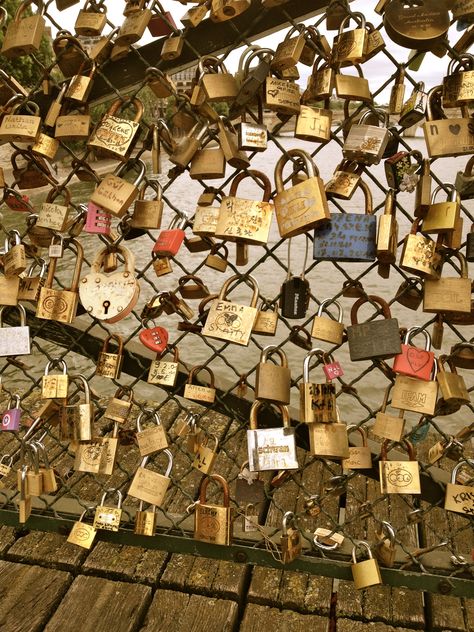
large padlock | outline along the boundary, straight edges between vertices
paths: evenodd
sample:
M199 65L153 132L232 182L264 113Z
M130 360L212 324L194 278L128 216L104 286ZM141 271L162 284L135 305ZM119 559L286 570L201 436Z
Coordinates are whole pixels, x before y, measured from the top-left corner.
M407 332L404 342L401 347L401 354L394 357L393 369L395 373L405 375L424 380L430 380L433 371L433 367L435 360L434 354L431 350L431 338L428 332L424 329L420 329L417 327L411 327ZM426 344L424 349L418 348L410 344L411 339L418 334L423 334Z
M30 344L30 329L26 322L26 309L21 305L17 305L16 308L19 313L19 326L15 326L7 328L3 326L3 314L6 306L0 307L0 356L8 356L29 355L31 351Z
M467 458L460 461L453 469L450 482L446 486L446 490L444 506L446 510L467 515L472 517L474 514L474 487L457 483L457 479L459 471L463 466L467 466L474 467L474 459Z
M43 16L44 8L43 2L39 0L25 0L19 4L14 16L13 20L9 23L4 36L1 52L8 59L12 59L39 51L41 42L45 28L45 20ZM30 4L35 4L38 8L38 12L27 17L23 17L24 12Z
M102 156L125 161L128 157L133 149L139 136L140 122L143 115L143 104L138 98L134 98L131 102L123 102L119 99L115 100L111 105L98 124L92 134L87 144L88 148L93 150ZM129 104L135 108L135 116L133 120L118 117L117 113Z
M286 404L290 404L290 397L291 375L286 355L282 349L275 345L268 345L262 349L259 365L257 365L256 376L255 397L257 399ZM280 365L269 362L269 357L273 354L278 355L281 363Z
M88 313L95 318L110 323L114 323L126 317L132 311L138 300L140 292L140 285L134 274L135 264L135 258L132 252L124 246L118 245L117 250L124 259L125 267L123 272L117 272L107 275L100 271L104 264L108 249L107 245L99 251L92 264L90 272L80 280L79 294L81 302Z
M197 365L191 369L185 388L183 396L188 399L196 401L203 401L209 403L214 403L216 393L215 384L215 377L213 372L208 366L202 365ZM200 371L206 371L210 377L209 386L204 386L200 384L193 384L193 380Z
M368 543L364 541L358 541L354 546L352 550L352 559L351 570L355 589L364 589L371 586L383 584L377 560L373 558L372 552ZM357 549L362 547L365 548L368 554L368 559L361 562L357 561L356 553Z
M230 506L229 489L228 484L222 476L216 474L212 474L202 478L199 488L199 502L196 506L195 513L194 536L196 540L217 544L230 545L232 540L233 525L232 516L232 510ZM209 504L206 498L207 488L211 479L219 484L223 491L223 505Z
M396 377L392 394L392 407L403 411L407 410L413 412L431 416L435 414L436 403L438 395L438 382L436 378L438 373L437 363L433 364L433 377L429 381L398 374Z
M470 404L470 397L463 377L457 373L456 367L450 357L443 355L439 357L437 364L438 368L437 378L443 402L450 407L453 407L453 413L463 405ZM450 369L449 372L445 370L445 363L447 363Z
M71 239L68 248L72 250L71 245L74 245L76 252L76 260L71 284L68 289L53 289L52 286L55 274L58 258L52 258L49 263L48 274L45 284L40 290L36 312L36 317L41 319L54 320L59 322L70 323L75 319L79 301L79 282L83 258L83 249L81 243L75 239Z
M227 300L227 294L230 284L239 279L239 275L233 275L224 283L220 291L218 298L213 300L202 331L202 335L235 343L236 344L247 346L257 315L257 304L259 288L257 282L251 275L247 275L247 281L249 281L253 289L253 293L250 306L243 305L231 302Z
M89 113L89 109L87 103L73 108L77 111L73 113L67 110L61 112L58 116L56 121L54 135L56 142L60 140L82 140L89 137L91 124L91 117ZM85 171L80 171L75 174L81 176ZM42 141L41 134L37 144ZM53 144L51 150L57 151ZM43 142L52 142L46 138Z
M325 365L326 363L326 355L322 349L313 349L305 355L303 367L303 382L299 384L300 394L300 421L310 424L317 423L331 423L337 421L336 398L336 387L327 375L325 383L311 383L309 375L311 359L315 356Z
M435 112L440 112L445 116L440 105L439 101L442 94L442 86L436 86L429 91L426 117L426 121L423 126L425 140L429 157L433 158L466 155L470 155L474 153L474 127L470 118L465 117L447 118L435 118Z
M349 444L346 423L339 423L339 414L336 407L337 417L337 422L329 423L323 423L317 422L308 424L309 438L309 451L311 455L338 461L349 458Z
M421 494L421 489L419 467L413 444L404 439L401 443L407 451L410 460L388 460L387 453L389 440L385 440L382 445L379 463L379 471L381 491L382 494Z
M308 153L299 149L290 149L278 161L275 168L276 194L274 199L276 215L281 238L290 237L305 233L310 229L327 225L331 217L329 210L323 181L319 176L319 171ZM303 169L308 178L285 190L283 184L283 168L293 157L303 164Z
M238 91L237 83L233 75L228 72L223 62L216 57L211 56L207 56L200 59L198 66L199 72L198 86L201 88L204 98L200 101L215 102L232 102L237 95Z
M402 0L391 0L384 9L384 27L391 40L401 46L419 51L426 51L431 49L442 41L449 28L450 21L447 3L439 0L423 0L419 2L406 2Z
M343 309L339 302L329 298L321 302L316 316L314 317L311 334L313 338L338 345L342 344L345 327L343 321ZM335 304L338 310L338 316L337 320L322 315L325 307L325 306L330 304Z
M16 394L10 396L7 406L7 409L2 415L1 431L18 432L20 429L21 417L20 396Z
M351 11L343 20L340 26L338 35L334 38L333 53L333 62L338 63L345 63L356 64L364 62L367 56L369 39L369 33L366 27L366 23L364 15L358 12L353 13ZM345 26L350 23L351 18L355 20L357 25L356 29L344 31Z
M458 259L461 269L461 277L441 277L438 279L426 279L424 284L423 311L430 313L448 312L457 313L471 313L471 289L472 281L467 277L468 273L468 268L466 260L462 253L458 251L453 251L453 255Z
M357 124L352 124L344 143L343 150L343 154L346 159L356 161L368 165L373 165L378 164L383 157L386 148L390 139L390 133L387 127L387 122L388 116L380 110L367 110L360 118ZM376 115L383 124L383 127L365 124L365 120L372 115Z
M370 262L375 260L376 254L376 240L377 220L374 214L372 196L369 188L364 181L360 179L359 186L363 192L365 200L365 214L355 213L331 213L331 220L326 227L318 228L314 231L313 258L321 261L364 262Z
M173 456L170 450L166 449L161 453L165 454L168 460L168 464L164 475L154 471L146 469L146 464L148 457L144 458L135 473L127 493L132 497L148 503L156 507L162 506L169 486L171 482L170 476L173 464Z
M451 184L445 184L437 187L433 192L430 206L426 214L423 219L422 230L423 233L434 234L450 232L454 231L456 227L456 223L460 216L460 196L455 187ZM440 202L436 202L436 198L439 192L444 190L449 192L446 195L446 201Z
M348 341L351 361L358 361L376 358L381 359L387 359L401 353L401 346L399 325L397 319L391 317L390 308L385 300L375 295L369 295L366 297L362 297L355 302L351 310L351 325L347 329ZM381 309L384 318L380 320L373 320L359 324L357 318L359 308L367 302L376 303Z
M145 408L138 416L136 422L136 438L140 453L142 457L148 456L154 453L162 450L168 447L168 438L164 426L158 413L151 408ZM152 419L153 425L143 429L142 423L146 419Z
M271 189L271 182L264 173L254 170L248 170L238 174L233 178L229 192L222 200L215 232L215 236L226 240L259 245L267 243L273 214L273 205L270 201ZM246 178L256 179L258 183L264 190L262 202L237 197L238 185Z
M146 165L141 159L137 161L139 172L133 183L127 181L122 177L135 166L128 163L122 163L114 173L110 173L105 176L97 187L92 193L89 201L101 209L119 218L123 217L132 203L139 196L139 186L145 177Z
M247 432L249 467L250 471L290 470L299 468L296 453L295 429L291 427L289 411L286 405L276 404L282 415L283 427L258 429L257 422L258 412L263 403L257 400L252 405L250 413L250 428Z
M106 24L107 20L106 7L102 4L98 4L89 0L87 0L77 16L74 28L77 35L88 37L96 37L100 36Z
M39 106L35 103L31 101L27 101L24 103L18 103L13 105L12 109L7 111L2 118L0 125L0 142L10 142L31 143L33 146L37 141L41 132L41 120ZM15 172L15 164L12 156L12 165ZM15 179L19 180L14 173ZM18 188L29 188L23 186Z

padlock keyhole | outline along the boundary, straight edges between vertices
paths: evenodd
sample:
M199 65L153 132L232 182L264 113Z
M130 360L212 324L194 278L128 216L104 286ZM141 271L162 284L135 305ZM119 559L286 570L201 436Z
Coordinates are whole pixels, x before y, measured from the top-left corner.
M107 315L109 308L111 304L110 301L106 300L104 301L103 302L104 314L106 314Z

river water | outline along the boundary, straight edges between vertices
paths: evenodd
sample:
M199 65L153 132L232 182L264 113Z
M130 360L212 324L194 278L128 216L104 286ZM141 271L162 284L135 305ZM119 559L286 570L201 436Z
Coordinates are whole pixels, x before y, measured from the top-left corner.
M258 361L259 351L252 341L248 348L230 344L224 355L235 372L219 357L211 363L219 387L223 380L236 384L238 375L249 372ZM253 272L259 284L261 295L272 300L279 292L286 273L276 259L287 261L287 243L284 243ZM346 278L332 263L320 262L307 275L313 295L320 300L338 294ZM181 211L192 214L202 187L185 173L176 179L166 191L165 199ZM218 341L204 340L195 335L187 335L180 345L180 357L188 367L206 363L211 351L209 344L220 348ZM383 390L388 382L377 369L353 384L359 396L372 408L378 407L383 399ZM391 300L403 279L393 267L389 280L378 276L376 267L362 279L366 292ZM329 179L341 158L341 152L336 143L329 143L316 155L316 164L324 182ZM338 399L341 416L348 424L367 418L367 412L352 395L343 392ZM432 315L409 310L394 302L391 316L398 318L400 326L419 326L432 320ZM273 169L281 154L279 149L270 142L269 149L253 158L251 167L265 172L274 183ZM153 242L149 235L125 243L135 253L137 270L149 265ZM437 160L435 172L443 182L454 182L457 171L464 167L466 157ZM350 363L346 344L335 355L345 371L344 382L349 383L371 364L367 362ZM150 266L146 275L159 290L174 290L183 271L178 263L174 261L172 274L157 278ZM204 266L198 273L212 292L217 292L231 273L230 269L224 274ZM301 375L305 351L288 342L284 347L294 379ZM305 237L300 236L292 240L292 272L301 274L305 252ZM472 413L465 407L456 414L440 419L441 425L450 431L472 421ZM196 270L208 253L190 253L183 245L177 259L187 271ZM78 355L67 354L69 370L90 376L94 372L91 363ZM113 325L107 325L110 331L128 337L139 325L137 319L132 315ZM46 358L36 350L26 363L31 367L30 374L37 377L42 374ZM83 232L81 238L88 260L92 259L99 245L98 237ZM3 207L4 225L10 228L23 227L24 216ZM168 329L171 341L176 340L179 316L164 316L156 322ZM278 140L285 149L297 147L313 151L314 144L282 135ZM86 183L76 183L72 186L73 200L87 202L92 186ZM250 198L260 196L260 190L249 178L239 186L238 196ZM349 201L341 203L347 212L363 212L365 202L360 191ZM280 343L288 338L288 328L281 321L275 338L257 337L260 344ZM142 382L136 389L136 395L162 399L162 390ZM140 298L136 310L139 315L144 304L156 291L142 278ZM96 376L92 381L93 388L102 395L112 392L110 381ZM353 279L357 277L367 268L365 263L340 264ZM251 291L242 284L232 294L232 301L248 303ZM251 246L249 250L249 265L239 271L250 269L264 253L263 247ZM384 196L376 182L368 181L373 194L374 206L383 208ZM447 352L459 338L446 326L442 352ZM73 265L70 254L58 266L61 278L67 278ZM398 200L410 214L413 207L413 194L399 193ZM346 325L350 324L349 314L354 299L340 298ZM274 217L268 244L270 250L279 240L278 227ZM383 163L370 169L375 179L386 185ZM410 223L399 213L399 239L409 231ZM10 368L5 372L4 383L14 380L20 385L19 372ZM423 138L408 139L413 148L426 153ZM162 227L166 227L175 213L165 204ZM46 194L39 190L31 192L34 206L39 204ZM290 325L305 323L315 312L315 304L312 300L305 321L289 321ZM473 336L472 327L460 327L459 331L467 340ZM166 174L170 164L164 159L161 180L164 185L168 180ZM469 389L473 382L472 372L462 371ZM323 371L310 374L312 381L323 382ZM54 344L37 341L46 349L54 355ZM298 390L293 388L292 405L298 406ZM232 243L229 247L231 261L235 261L235 247ZM407 413L409 423L418 421L418 416ZM370 314L370 308L361 310L362 320ZM314 341L314 345L328 349L328 344ZM307 264L312 264L312 243ZM464 233L471 227L465 218ZM467 201L467 208L472 212L472 201ZM130 377L123 375L122 382L127 383ZM199 301L189 301L196 309ZM209 183L217 187L220 181L216 180ZM248 381L254 384L253 372ZM80 317L90 322L89 315ZM159 231L151 231L155 238ZM89 271L85 264L83 273ZM99 331L97 325L91 332Z

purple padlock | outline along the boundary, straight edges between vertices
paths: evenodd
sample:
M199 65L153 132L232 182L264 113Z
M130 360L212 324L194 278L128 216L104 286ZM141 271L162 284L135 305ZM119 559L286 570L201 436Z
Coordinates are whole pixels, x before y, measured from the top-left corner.
M19 395L12 395L9 401L8 408L3 415L2 418L1 430L15 432L19 431L20 427L21 412L20 405L20 399ZM13 400L16 406L12 407L12 404Z

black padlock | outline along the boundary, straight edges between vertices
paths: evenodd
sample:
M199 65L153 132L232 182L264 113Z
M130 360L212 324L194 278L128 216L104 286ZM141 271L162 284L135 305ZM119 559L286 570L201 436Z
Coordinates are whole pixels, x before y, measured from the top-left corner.
M291 319L300 319L305 317L309 305L310 293L309 283L305 278L305 274L308 252L308 239L305 235L306 248L302 274L299 276L293 276L290 268L291 246L291 237L288 241L288 272L286 280L283 283L281 288L280 303L281 314L284 318Z
M474 224L472 224L471 228L470 233L467 234L466 241L466 257L465 257L468 262L474 262Z

